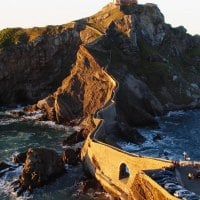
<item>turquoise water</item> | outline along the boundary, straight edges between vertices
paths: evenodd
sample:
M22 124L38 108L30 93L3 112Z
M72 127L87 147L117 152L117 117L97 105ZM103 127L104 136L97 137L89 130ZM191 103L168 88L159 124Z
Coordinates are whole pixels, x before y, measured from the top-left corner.
M183 160L183 152L187 153L191 159L191 160L200 161L200 110L191 110L189 111L182 111L170 112L166 115L162 117L158 118L160 128L156 129L139 129L140 133L146 137L147 141L143 144L138 146L130 143L119 142L119 145L125 150L131 152L138 153L142 155L172 159L177 160ZM158 140L154 142L153 139L156 134L162 135L162 140Z
M12 155L18 152L22 152L26 150L28 146L38 147L40 146L54 149L59 152L63 151L62 150L62 140L71 133L69 128L62 126L56 125L51 122L43 122L32 120L30 116L28 119L21 118L23 119L14 119L10 117L7 113L1 111L0 116L0 160L4 160L11 161Z
M41 113L37 113L33 116L25 117L27 118L14 119L10 116L8 111L4 111L4 112L0 110L0 161L4 161L13 165L12 160L14 155L20 152L24 152L29 147L45 147L53 149L60 153L62 152L62 143L63 139L70 134L71 134L74 129L69 127L66 127L61 125L57 125L51 122L41 122L37 120L33 120ZM39 189L34 190L33 194L25 194L21 197L17 197L12 188L11 183L16 180L17 180L22 171L22 166L16 166L16 170L7 172L4 176L0 177L0 200L25 200L29 199L38 200L91 200L107 200L111 198L106 192L91 191L85 195L82 191L80 182L84 175L84 173L81 164L77 166L66 166L66 173L55 181Z
M14 155L20 152L24 152L29 147L45 147L53 149L60 153L62 152L62 140L71 133L69 128L64 127L56 125L50 122L46 123L42 122L38 122L30 119L22 119L18 120L10 118L5 112L0 112L0 161L5 161L8 163L12 163L13 154ZM68 171L65 175L58 179L53 183L40 189L36 189L32 195L27 197L25 193L23 197L17 198L10 185L12 181L16 180L22 171L22 167L18 167L15 171L8 173L4 176L0 178L0 200L23 199L27 199L46 200L44 199L52 200L77 199L73 195L74 191L73 187L76 182L81 174L82 173L81 166L76 167L69 167Z

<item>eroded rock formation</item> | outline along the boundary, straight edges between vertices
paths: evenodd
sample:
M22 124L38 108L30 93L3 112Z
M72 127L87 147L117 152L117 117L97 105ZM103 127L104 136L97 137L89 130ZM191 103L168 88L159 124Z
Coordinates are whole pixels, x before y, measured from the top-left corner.
M91 118L92 115L97 109L103 107L104 103L108 101L114 88L114 84L109 77L85 48L81 46L77 54L77 58L76 63L72 70L70 74L67 78L62 81L62 86L58 88L56 92L45 99L38 102L37 107L47 114L48 119L54 120L60 123L67 124L65 123L72 122L78 120L78 122L86 118Z
M45 184L61 175L65 170L64 168L64 164L60 156L53 150L41 148L29 148L26 155L26 159L22 174L19 179L19 182L23 190L32 190L33 188L42 186Z
M72 165L77 165L78 163L79 160L80 162L80 149L76 148L78 149L69 148L69 147L65 149L62 154L62 159L64 163Z

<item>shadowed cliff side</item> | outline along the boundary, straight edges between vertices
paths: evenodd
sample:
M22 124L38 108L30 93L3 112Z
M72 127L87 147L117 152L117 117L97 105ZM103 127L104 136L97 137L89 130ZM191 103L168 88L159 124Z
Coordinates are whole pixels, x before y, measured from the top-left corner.
M200 106L200 37L188 35L184 27L173 28L164 22L164 17L157 6L152 4L119 7L109 4L96 14L90 17L82 19L68 25L54 26L43 28L2 30L0 36L0 70L0 104L10 104L24 103L31 104L45 98L45 100L37 102L37 108L42 109L48 119L65 124L72 123L76 124L96 110L103 101L108 89L101 77L100 68L104 68L121 84L116 98L119 121L127 122L132 126L157 125L153 116L162 114L168 110L195 108ZM88 56L79 46L84 44L88 51ZM91 72L97 71L99 75L93 75L93 80L89 78ZM99 66L98 69L93 68L92 62ZM100 97L96 98L95 92Z
M63 79L68 75L78 49L81 42L78 30L74 24L70 24L65 27L53 27L26 29L20 29L27 38L26 40L15 41L18 37L12 29L5 29L0 32L0 43L4 45L1 46L0 59L0 88L1 86L0 95L0 104L9 105L14 105L24 103L34 103L42 98L46 97L49 93L54 91L60 84ZM4 35L8 38L3 37Z

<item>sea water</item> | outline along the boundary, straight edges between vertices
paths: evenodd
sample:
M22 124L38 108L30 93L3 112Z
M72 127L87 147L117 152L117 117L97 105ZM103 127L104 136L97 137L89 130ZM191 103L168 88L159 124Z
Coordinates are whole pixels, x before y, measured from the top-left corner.
M56 150L58 153L62 153L62 142L64 138L71 134L72 128L63 126L61 125L57 125L51 122L42 122L34 120L37 116L38 113L31 117L31 116L24 118L15 119L10 116L8 111L0 111L0 160L12 165L13 156L28 149L28 147L44 147ZM73 167L68 167L66 174L59 178L54 182L39 189L34 190L33 194L29 195L25 194L21 197L17 197L12 188L11 183L16 180L17 180L22 171L22 166L16 166L16 169L5 174L4 176L0 177L0 200L24 199L47 200L63 200L78 199L75 197L73 197L74 192L74 186L78 180L81 175L82 171L81 166Z
M200 110L194 110L196 111L191 111L183 112L185 111L170 112L165 116L158 118L160 128L154 129L147 128L145 129L139 129L140 133L147 138L146 142L140 145L136 145L119 141L119 145L126 151L148 156L159 157L170 159L179 160L183 159L183 152L186 152L192 160L200 161ZM62 140L71 133L72 130L68 127L57 125L51 122L41 122L33 119L37 118L38 113L31 117L16 119L11 118L8 111L0 111L0 160L8 163L12 163L13 156L20 152L24 152L29 147L45 147L55 149L58 153L62 153ZM21 197L17 197L12 188L11 183L18 178L22 171L22 167L18 167L13 171L7 173L2 177L0 177L0 200L28 199L41 200L63 200L80 199L73 195L77 191L74 191L74 185L77 183L82 171L81 167L68 167L68 173L59 178L54 182L39 189L35 189L33 193L30 197L26 193ZM163 139L155 141L153 139L158 133ZM91 198L81 196L81 199L90 199Z
M154 129L156 128L151 128L139 129L140 133L147 139L146 142L140 145L135 145L131 143L127 143L120 141L119 144L123 149L129 152L136 153L147 156L159 157L168 159L179 160L183 160L183 152L186 152L190 159L196 161L200 161L200 110L191 110L189 111L180 111L170 112L164 116L157 118L160 128ZM162 139L154 141L154 138L158 133Z

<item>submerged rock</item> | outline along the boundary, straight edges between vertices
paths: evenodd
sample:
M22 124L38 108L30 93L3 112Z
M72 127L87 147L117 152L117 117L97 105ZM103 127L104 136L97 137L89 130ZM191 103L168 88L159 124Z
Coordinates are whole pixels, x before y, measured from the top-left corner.
M8 168L12 166L4 162L0 162L0 171L1 171L7 168Z
M111 195L106 192L105 191L101 185L96 179L92 178L87 178L84 180L80 181L76 187L76 193L72 195L77 199L81 200L82 199L95 199L108 200L113 199L118 200L118 198L115 198L111 196Z
M77 131L75 132L69 136L65 139L64 139L62 143L64 144L62 145L71 145L84 141L86 137L85 138L82 131L79 132Z
M10 113L13 118L19 118L25 115L26 114L22 111L11 111Z
M80 150L79 148L75 149L68 147L70 148L66 148L63 152L62 155L62 159L64 163L72 165L77 165L78 163L79 160L80 162Z
M23 190L31 190L36 187L40 187L47 183L53 179L54 179L61 175L65 171L64 166L64 164L61 158L54 150L42 148L29 148L27 152L27 155L25 163L22 174L19 179L19 182Z
M121 130L119 136L121 139L127 142L130 142L136 144L140 144L145 142L146 140L146 138L140 134L138 130L129 126L125 124L119 124L119 126Z
M153 141L155 142L159 140L162 140L163 138L164 137L160 134L158 132L155 136L154 134Z
M0 177L4 175L6 172L14 170L16 167L8 164L4 162L0 162Z
M14 156L13 161L14 163L21 164L25 163L27 155L26 156L27 152L28 151L24 152L18 154Z

